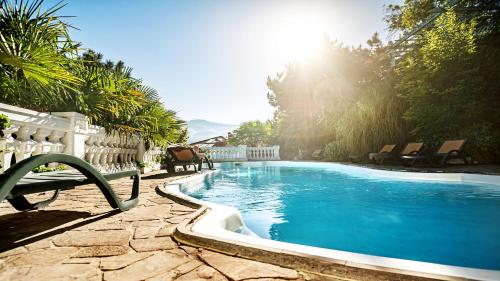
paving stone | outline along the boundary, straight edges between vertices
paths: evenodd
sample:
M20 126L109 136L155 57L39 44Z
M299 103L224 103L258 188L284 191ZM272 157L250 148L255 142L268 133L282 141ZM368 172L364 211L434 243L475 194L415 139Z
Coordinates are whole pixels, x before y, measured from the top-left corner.
M177 225L173 224L169 224L165 225L161 228L160 228L156 234L157 237L171 236L173 233Z
M99 258L93 257L88 257L86 258L70 258L64 261L63 260L63 264L91 264L97 267L99 267L100 262Z
M297 273L283 274L280 267L268 268L266 264L258 263L248 265L247 260L222 255L232 261L219 266L220 259L207 251L184 245L179 246L170 237L178 222L192 218L195 209L178 204L167 198L159 196L154 190L157 185L187 176L188 175L167 178L145 179L141 182L141 201L137 207L125 212L110 212L110 208L100 192L94 185L86 185L74 190L62 192L57 201L42 211L32 212L17 212L5 202L0 203L0 226L6 221L9 225L6 231L0 233L0 245L5 240L7 244L17 236L24 238L47 230L56 233L59 228L63 233L11 250L0 253L0 280L174 280L228 280L233 276L263 281L293 279ZM131 182L127 179L112 181L112 186L124 199L130 195ZM208 266L197 258L200 251L212 265ZM48 195L33 195L33 200L40 199ZM257 273L251 271L256 268L263 272Z
M208 264L221 272L225 275L234 280L241 280L255 278L272 278L295 279L299 278L298 273L294 270L288 269L273 265L250 260L239 258L229 256L205 250L202 250L199 254L200 258Z
M190 246L185 245L181 245L180 248L187 253L187 254L196 256L198 252L198 249Z
M158 226L154 227L140 227L135 229L134 235L134 239L142 239L154 237L155 235L158 231Z
M243 281L290 281L290 279L276 278L258 278L256 279L252 278L250 279L246 279ZM346 281L346 280L345 278L341 279L331 279L324 277L316 280L319 281ZM361 280L351 279L346 279L350 281L359 281ZM390 281L392 280L388 280L386 281Z
M166 250L167 252L175 254L181 256L190 256L187 253L178 247L176 247L172 249Z
M19 255L12 257L7 260L6 265L16 267L22 267L41 266L58 264L67 259L79 250L76 248L72 248L60 247L62 248L57 248L41 249L32 251Z
M22 247L19 247L0 253L0 258L9 257L9 256L18 255L24 253L26 253L28 250L26 248Z
M203 266L197 270L197 275L201 278L206 279L210 279L215 275L216 271L216 270L212 268L207 266Z
M4 271L6 269L4 269L7 265L6 260L2 259L0 259L0 272Z
M30 270L30 268L26 267L22 268L8 268L4 270L2 267L2 270L0 272L0 281L20 280L20 277L22 277L26 275Z
M172 217L167 219L168 222L172 224L178 224L186 220L189 220L193 218L193 214L189 214L187 215L181 215Z
M79 251L72 257L103 257L121 255L125 254L129 252L130 248L126 246L90 246L88 247L83 247L79 249Z
M96 224L90 224L87 229L90 230L102 231L113 230L126 230L126 229L125 225L115 222L116 223Z
M128 231L124 230L111 230L107 231L69 231L62 234L56 237L52 242L57 246L105 246L107 245L112 246L127 245L129 240L130 235Z
M174 280L179 281L204 281L208 280L215 281L227 281L228 279L220 273L214 269L208 266L204 265L203 265L192 271Z
M174 204L174 203L171 199L164 197L155 197L153 198L149 198L148 200L154 203L163 205L166 204Z
M59 281L66 280L101 280L101 272L93 266L85 264L61 264L63 265L44 266L28 268L15 268L7 270L6 272L0 273L0 280L17 280L21 281L46 280L55 280Z
M162 273L154 277L146 279L146 281L171 281L176 280L177 276L178 278L179 276L177 273L172 271L167 271L169 272Z
M179 204L173 204L172 207L171 211L174 212L194 212L196 209L186 206Z
M158 227L158 226L163 224L162 220L160 219L156 219L152 220L140 221L135 221L129 222L132 227Z
M42 240L26 245L25 247L29 250L43 249L48 248L52 245L51 244L49 240L45 239L46 240Z
M177 247L177 244L169 237L156 237L158 238L140 239L135 239L130 241L130 246L135 250L138 252L152 251L173 249Z
M153 220L167 216L170 216L169 211L170 211L170 207L166 207L162 205L158 205L156 206L137 208L133 209L123 214L123 221L144 221Z
M173 270L176 272L178 276L185 274L192 271L193 270L202 265L204 265L201 261L197 260L192 260L188 262L184 264L183 264Z
M125 255L112 257L102 258L100 264L100 268L103 270L114 270L123 268L127 266L140 260L142 260L154 254L150 252L142 252L140 253L129 253Z
M180 265L189 261L188 257L180 257L176 255L164 252L160 252L144 259L136 262L122 269L113 271L106 271L104 274L104 280L142 280L154 277L168 272L172 269Z

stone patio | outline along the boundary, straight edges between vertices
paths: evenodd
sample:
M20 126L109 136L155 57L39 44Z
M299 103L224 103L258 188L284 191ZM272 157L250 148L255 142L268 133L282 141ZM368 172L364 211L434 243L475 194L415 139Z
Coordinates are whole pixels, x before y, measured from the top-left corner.
M57 200L47 208L41 211L19 212L12 208L8 202L0 203L0 225L2 229L0 236L0 280L180 280L312 280L324 280L324 278L273 265L230 256L203 249L194 248L174 242L170 237L177 224L189 218L195 210L172 201L155 193L155 186L191 175L187 172L174 177L161 170L142 177L139 206L125 213L112 210L102 194L95 185L80 186L73 190L63 191ZM113 181L112 185L122 198L129 198L132 180L127 179ZM52 194L42 194L29 197L33 202L48 197Z

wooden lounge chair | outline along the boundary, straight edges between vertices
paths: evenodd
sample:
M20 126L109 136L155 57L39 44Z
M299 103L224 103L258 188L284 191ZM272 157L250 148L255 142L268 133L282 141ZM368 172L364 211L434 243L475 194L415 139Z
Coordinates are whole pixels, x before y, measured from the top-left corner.
M201 170L203 162L207 163L207 165L210 170L214 169L214 165L212 160L210 159L208 155L200 151L200 150L199 146L194 145L193 148L192 148L196 155L201 161L199 164L199 169L197 170Z
M460 139L458 140L448 140L443 142L443 143L435 153L431 155L410 155L401 157L408 161L413 161L413 163L419 160L426 160L431 164L431 158L437 159L437 163L440 167L445 165L449 159L462 159L466 165L469 163L463 151L463 149L466 143L466 139Z
M315 160L321 159L323 153L323 149L318 149L314 151L313 152L311 155L312 159L316 159Z
M23 160L13 165L0 176L0 203L5 199L16 209L20 211L39 209L45 207L56 200L61 190L73 189L78 186L93 183L97 185L112 208L119 208L122 212L132 208L138 203L140 176L137 170L127 171L110 174L101 174L93 167L88 163L81 159L67 154L40 154ZM131 196L127 201L121 201L107 181L122 178L124 177L133 177L133 182ZM36 174L30 173L34 168L53 162L65 164L76 169L78 172L69 170L54 172ZM30 203L23 195L38 193L47 191L54 191L54 195L50 199L35 203Z
M191 165L193 166L195 171L201 170L203 162L209 163L209 168L212 169L214 164L204 155L197 156L199 155L191 148L189 147L176 146L178 147L171 147L167 148L167 151L170 156L171 157L167 157L167 171L175 174L175 166L182 166L185 172L187 171L187 167Z
M416 157L409 159L405 158L405 156L419 156L422 150L424 142L418 142L416 143L408 143L401 153L400 154L400 159L402 160L403 164L409 166L413 166L417 158L418 157Z
M395 144L392 144L388 145L384 145L381 150L377 153L370 153L368 158L376 164L383 164L384 160L388 158L394 158L395 156L395 148L398 146Z

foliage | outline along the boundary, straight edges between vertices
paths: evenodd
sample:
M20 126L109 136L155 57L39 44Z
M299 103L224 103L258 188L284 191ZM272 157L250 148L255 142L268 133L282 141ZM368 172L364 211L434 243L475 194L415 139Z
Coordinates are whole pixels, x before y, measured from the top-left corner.
M293 157L298 150L312 151L329 143L325 150L325 158L332 160L345 160L350 154L365 154L386 142L400 142L406 139L405 123L401 116L407 106L393 89L393 73L389 59L385 54L386 48L375 34L368 42L370 48L347 48L338 43L325 39L323 50L317 57L303 62L288 65L286 71L273 79L268 79L268 85L271 91L268 95L270 103L277 108L278 124L278 139L285 157Z
M82 54L77 74L85 82L79 91L72 93L72 98L64 106L69 107L88 116L93 123L105 127L108 131L115 130L124 133L133 133L140 134L145 140L152 141L157 145L164 146L170 143L178 143L182 138L184 122L176 116L176 112L166 109L162 103L156 90L143 84L139 79L133 78L131 74L132 70L120 61L115 64L111 61L102 62L102 55L90 50Z
M469 139L469 149L477 160L484 162L500 161L500 121L500 114L499 71L500 52L499 48L499 10L487 10L488 1L468 1L454 9L448 9L437 18L432 26L423 30L396 65L397 79L396 89L409 105L404 117L412 126L411 134L429 144L437 145L445 139L464 138ZM476 13L461 13L473 6ZM404 9L403 16L410 12ZM433 1L435 7L439 4Z
M41 173L57 171L66 170L68 166L64 164L61 164L56 167L52 168L50 168L44 165L38 166L40 167L35 167L32 171L35 173Z
M4 114L0 114L0 131L4 130L5 129L11 127L10 118Z
M176 116L176 112L166 109L155 90L143 84L141 80L132 76L132 69L123 62L102 61L103 56L95 51L89 50L80 55L79 44L71 40L69 34L70 26L62 20L67 17L58 15L64 4L60 2L47 10L42 10L44 0L18 1L0 0L0 102L41 111L75 111L88 116L91 123L102 126L109 132L113 130L126 134L138 134L148 141L152 141L157 145L164 146L169 143L186 142L186 132L183 121Z
M79 45L71 41L68 31L69 26L63 22L62 17L55 15L64 5L58 4L44 11L39 8L44 1L40 0L22 2L2 0L0 10L0 86L2 90L0 94L1 100L14 105L24 105L33 109L44 108L51 104L59 102L64 99L66 95L64 90L78 85L81 81L68 70L71 64L70 59Z
M246 145L254 147L264 145L269 145L271 142L271 130L272 126L270 121L263 122L256 120L242 123L239 128L234 131L233 137L228 140L231 145Z
M333 141L329 143L325 146L323 155L325 160L333 161L336 160L343 160L347 158L348 158L348 149L345 145L344 141L337 140L339 141Z
M325 146L324 157L330 160L345 160L351 155L360 156L379 149L384 143L402 143L412 140L424 141L428 145L437 147L445 139L464 138L469 140L468 150L477 161L484 162L498 162L500 158L500 73L499 69L500 63L500 9L497 1L466 0L462 1L430 0L405 0L403 5L388 5L386 20L390 31L401 34L413 31L411 39L403 42L395 48L392 41L384 46L376 34L368 40L368 47L349 48L326 39L322 50L313 58L288 64L283 72L268 80L268 99L270 104L276 108L273 131L282 148L282 156L290 158L296 156L299 151L312 150Z

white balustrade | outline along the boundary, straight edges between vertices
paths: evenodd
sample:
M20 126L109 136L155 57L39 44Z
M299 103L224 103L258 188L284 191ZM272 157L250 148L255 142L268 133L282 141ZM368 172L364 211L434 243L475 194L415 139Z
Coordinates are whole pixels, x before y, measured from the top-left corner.
M151 147L150 149L145 152L143 157L143 161L152 171L160 170L161 164L161 157L163 156L164 152L161 148L157 147Z
M280 160L279 153L279 145L274 145L276 146L268 147L248 147L247 150L247 157L249 161L256 160Z
M145 151L143 141L136 135L120 135L116 132L106 133L105 129L99 126L89 125L87 116L74 112L62 112L44 113L0 103L0 113L9 117L11 121L11 126L1 132L4 134L0 136L0 173L9 168L12 164L34 155L45 153L64 153L84 159L101 172L115 172L124 170L137 169L137 162L145 162L156 170L160 168L159 155L163 154L161 149L153 146L151 150ZM145 156L148 161L143 161ZM58 164L53 162L52 166Z
M208 147L204 149L209 157L215 162L243 161L264 160L280 160L279 153L279 144L271 147L248 147L244 145L241 145L237 147Z

